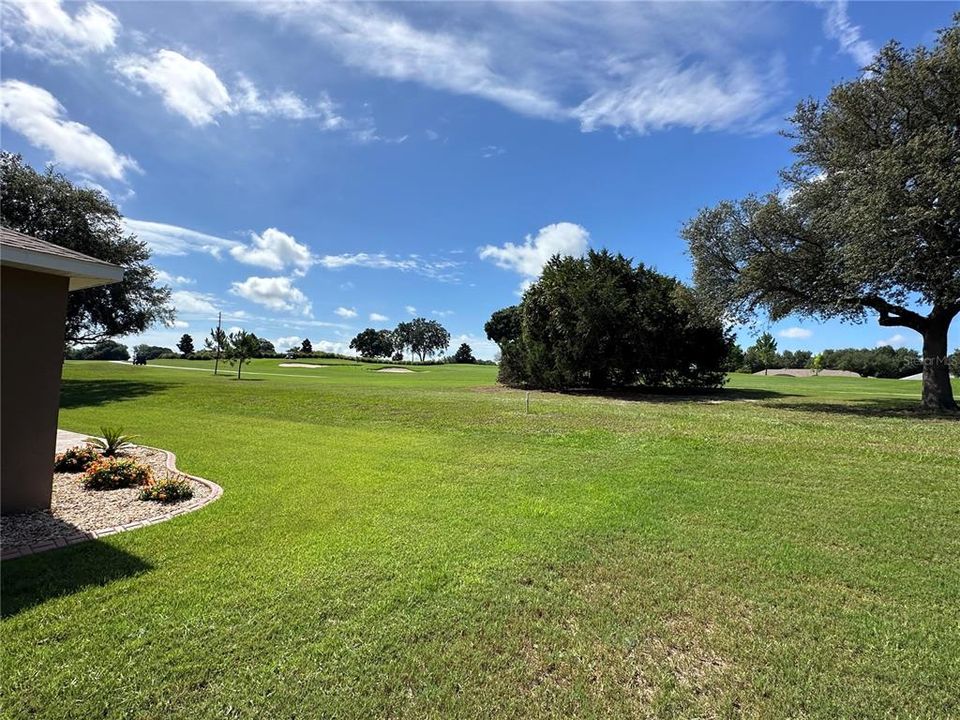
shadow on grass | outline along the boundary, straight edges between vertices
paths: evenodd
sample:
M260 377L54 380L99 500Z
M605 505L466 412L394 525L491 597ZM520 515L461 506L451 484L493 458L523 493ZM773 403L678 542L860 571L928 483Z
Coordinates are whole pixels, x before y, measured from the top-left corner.
M49 551L13 560L4 561L0 570L0 593L2 600L0 615L5 619L50 600L72 594L90 587L104 586L114 581L139 575L152 569L152 565L135 556L99 541L93 540L67 548Z
M162 391L172 386L173 383L153 381L131 380L89 380L63 379L61 384L60 403L60 408L75 408L102 405L111 402L134 399Z
M618 400L654 403L672 403L722 401L759 401L800 396L766 389L724 388L700 390L688 390L664 388L648 388L638 387L629 389L601 390L579 389L562 391L560 394L572 396L597 397Z
M779 402L772 406L781 409L812 413L823 413L852 416L882 418L901 418L925 420L960 421L960 412L932 412L921 407L918 400L869 399L871 400L853 400L841 403L811 402L799 402L793 401Z

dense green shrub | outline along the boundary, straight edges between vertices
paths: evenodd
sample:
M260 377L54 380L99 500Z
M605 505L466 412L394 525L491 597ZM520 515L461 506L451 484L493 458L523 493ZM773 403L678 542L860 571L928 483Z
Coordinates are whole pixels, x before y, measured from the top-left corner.
M87 489L94 490L108 490L145 485L149 484L153 478L151 469L147 466L129 458L104 457L97 460L88 467L82 479L83 486Z
M69 448L55 457L55 464L54 468L55 472L68 473L75 473L84 471L91 464L100 457L99 453L89 445L82 445Z
M142 488L139 494L139 499L145 501L154 501L164 503L170 503L192 498L193 491L189 483L185 480L168 475L163 479L149 483Z
M518 309L497 312L488 324L488 334L492 328L501 348L500 382L509 385L551 389L624 387L634 385L680 388L719 387L724 381L724 362L733 342L718 318L702 314L691 291L677 280L605 251L590 251L585 258L555 256L545 265L541 278L526 291Z

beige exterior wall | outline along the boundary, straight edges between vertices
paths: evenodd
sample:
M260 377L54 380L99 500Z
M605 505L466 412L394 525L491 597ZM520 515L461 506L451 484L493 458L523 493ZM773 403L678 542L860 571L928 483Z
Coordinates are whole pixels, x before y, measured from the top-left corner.
M0 270L0 426L0 512L5 514L49 507L52 493L53 460L55 451L69 278L2 266Z

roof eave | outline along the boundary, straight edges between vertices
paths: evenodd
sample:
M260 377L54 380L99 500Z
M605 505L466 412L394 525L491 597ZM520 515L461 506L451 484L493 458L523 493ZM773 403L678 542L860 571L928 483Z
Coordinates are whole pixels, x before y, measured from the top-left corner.
M29 271L62 276L70 278L69 291L119 282L123 279L124 271L122 267L98 261L88 261L49 254L5 245L0 253L0 264Z

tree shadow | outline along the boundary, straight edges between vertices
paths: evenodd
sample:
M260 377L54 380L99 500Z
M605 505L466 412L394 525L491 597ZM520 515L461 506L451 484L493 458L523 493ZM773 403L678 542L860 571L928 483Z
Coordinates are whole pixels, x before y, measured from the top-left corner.
M157 381L127 380L91 380L63 379L61 382L60 407L64 409L102 405L111 402L134 399L162 391L174 385L172 383Z
M823 413L872 418L898 418L955 422L960 421L960 412L936 412L924 409L918 400L869 399L864 400L852 400L845 402L799 402L795 401L779 402L770 407L809 413Z
M151 570L153 566L140 558L98 540L91 540L64 548L47 551L15 559L3 561L0 567L0 617L6 619L50 600L72 594L90 587L104 586L114 581L139 575Z
M745 388L725 388L690 390L667 388L653 388L638 387L610 390L574 389L561 391L557 394L573 396L594 397L625 401L655 403L670 403L756 401L769 400L799 396L772 390Z

